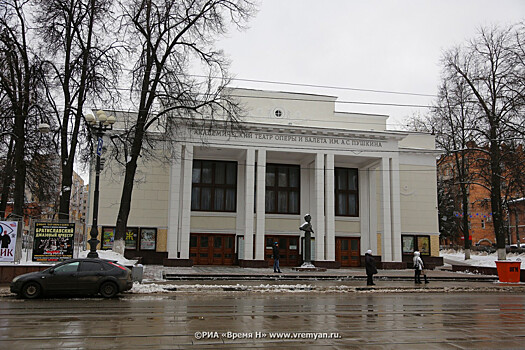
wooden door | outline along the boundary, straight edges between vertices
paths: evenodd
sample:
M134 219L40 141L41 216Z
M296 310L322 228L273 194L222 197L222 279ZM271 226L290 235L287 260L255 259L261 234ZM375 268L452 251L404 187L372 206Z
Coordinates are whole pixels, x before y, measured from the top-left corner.
M341 267L360 267L360 238L342 237L336 237L336 261L339 261L341 263Z
M298 266L300 261L299 248L299 236L285 236L281 235L277 236L270 236L266 235L265 238L265 260L269 261L270 264L273 265L273 252L272 248L275 242L279 242L280 258L279 262L280 266Z
M234 257L234 235L204 234L191 234L190 239L190 257L195 265L233 265Z

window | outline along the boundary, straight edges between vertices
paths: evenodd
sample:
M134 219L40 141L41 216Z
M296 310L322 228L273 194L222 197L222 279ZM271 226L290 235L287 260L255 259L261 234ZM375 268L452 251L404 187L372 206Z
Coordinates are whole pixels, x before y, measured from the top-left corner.
M214 161L194 160L193 164L192 179L193 186L192 189L192 210L199 211L211 211L236 212L236 196L237 174L237 162Z
M484 229L486 228L485 224L485 220L483 218L481 221L481 228Z
M412 255L415 250L419 251L423 255L430 256L430 236L406 235L402 235L402 254L408 254Z
M356 217L359 215L358 208L358 169L342 168L335 168L335 207L337 216L347 216Z
M266 203L265 205L266 213L291 214L299 214L300 186L300 167L295 165L288 165L268 164L266 167Z
M68 263L57 267L54 270L55 273L63 273L76 272L78 268L79 264L78 260L77 262Z
M97 262L87 261L83 261L80 267L79 271L104 271L103 265Z

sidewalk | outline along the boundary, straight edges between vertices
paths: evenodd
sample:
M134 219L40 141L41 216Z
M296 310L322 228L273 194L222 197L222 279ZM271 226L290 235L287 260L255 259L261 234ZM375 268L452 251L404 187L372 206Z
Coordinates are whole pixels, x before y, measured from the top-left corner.
M366 273L364 268L356 268L330 269L323 272L313 271L296 271L289 267L281 268L282 274L274 273L271 268L266 269L256 268L243 268L236 266L204 266L182 267L170 267L146 265L144 268L144 279L152 281L167 280L167 281L210 280L283 280L359 280L366 279ZM435 281L451 281L492 282L497 280L497 276L490 276L475 274L470 274L454 272L441 269L439 270L427 270L427 276ZM378 270L378 274L374 276L375 279L390 280L413 281L414 273L413 269L406 269L404 270Z

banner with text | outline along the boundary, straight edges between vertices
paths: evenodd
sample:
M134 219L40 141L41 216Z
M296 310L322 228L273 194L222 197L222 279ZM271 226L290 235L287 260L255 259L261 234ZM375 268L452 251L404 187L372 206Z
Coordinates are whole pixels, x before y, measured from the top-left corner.
M14 262L14 259L18 226L18 222L8 221L0 221L0 238L1 242L0 255L0 262Z
M75 230L75 223L35 223L35 233L33 251L33 261L62 261L73 258L73 250Z

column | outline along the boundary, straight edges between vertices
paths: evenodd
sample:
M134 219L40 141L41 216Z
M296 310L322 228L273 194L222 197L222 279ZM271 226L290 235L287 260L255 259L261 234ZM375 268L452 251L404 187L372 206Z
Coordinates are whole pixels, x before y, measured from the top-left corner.
M253 260L253 251L254 213L253 209L254 207L255 169L255 149L246 149L245 170L245 209L244 226L245 230L244 235L244 260Z
M328 153L326 156L325 179L325 225L326 229L325 246L325 257L327 261L335 261L335 205L334 194L335 196L334 181L335 177L334 170L334 154Z
M390 185L391 184L390 177L390 159L384 156L381 160L381 176L382 192L381 201L382 225L381 241L382 245L382 261L387 262L392 262L392 246L391 223L391 199L390 192L391 194Z
M255 260L264 260L265 244L265 192L266 156L266 149L259 149L257 152L257 167L256 184L257 188L256 190L257 194L256 199L256 224L255 255Z
M178 143L175 146L174 155L172 158L172 163L170 169L170 180L169 184L170 192L170 196L168 212L168 223L167 244L168 258L173 259L177 258L178 246L178 237L180 233L179 228L180 221L181 193L181 182L182 178L181 174L182 168L182 145Z
M370 172L369 168L360 168L358 171L358 181L359 201L358 205L361 231L360 250L360 254L363 256L368 249L372 249L373 254L377 254L377 247L371 247L370 242L371 233L370 226L370 196L369 173Z
M378 255L377 232L378 232L377 217L377 170L374 166L374 168L368 168L368 177L369 209L368 219L369 223L369 233L368 244L374 255Z
M189 259L190 226L191 214L191 203L192 181L193 153L193 145L184 145L182 153L183 178L182 181L182 203L180 231L179 242L180 258L185 259Z
M392 217L391 221L392 229L391 239L392 249L392 255L393 261L402 262L401 230L400 191L399 156L393 156L390 161L391 167L391 172L390 170L391 178L391 213Z
M325 202L324 195L325 191L324 178L324 153L317 153L314 164L314 201L315 213L312 217L314 226L315 246L315 257L311 256L313 261L325 261L325 256L324 252L325 248L324 244L325 238L324 208Z

